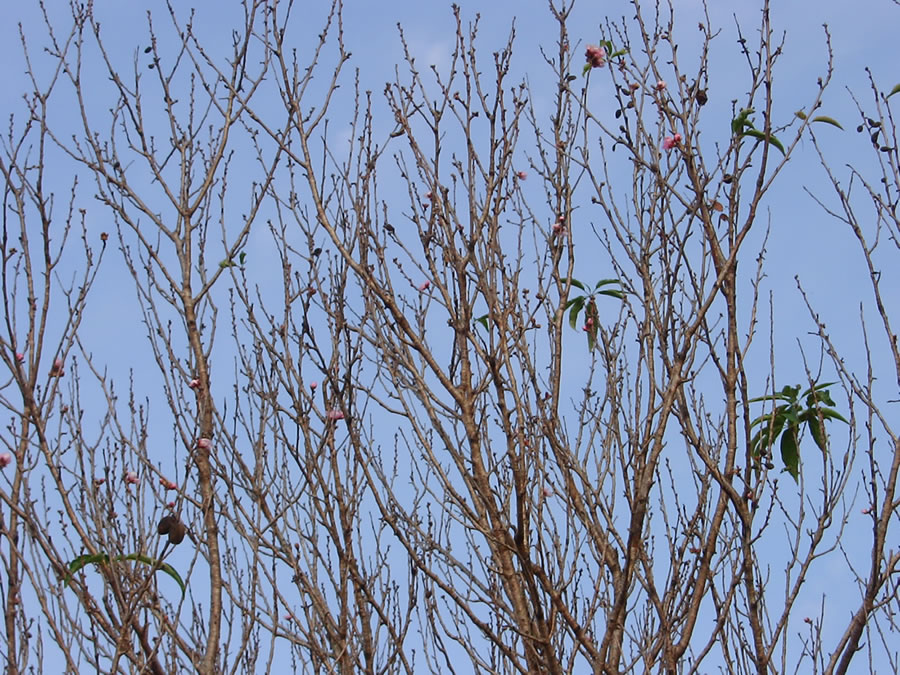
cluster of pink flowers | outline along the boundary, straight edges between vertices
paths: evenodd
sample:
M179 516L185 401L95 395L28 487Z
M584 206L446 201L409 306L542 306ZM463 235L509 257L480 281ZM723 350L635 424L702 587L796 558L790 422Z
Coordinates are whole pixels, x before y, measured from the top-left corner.
M557 220L551 227L554 234L562 236L566 236L567 232L565 225L566 219L564 215L560 215Z
M603 67L606 63L607 53L604 47L600 46L588 45L585 54L587 63L591 65L592 68L596 68Z
M671 150L675 147L681 142L682 138L681 134L677 133L672 136L666 136L663 141L662 145L663 149L667 151Z

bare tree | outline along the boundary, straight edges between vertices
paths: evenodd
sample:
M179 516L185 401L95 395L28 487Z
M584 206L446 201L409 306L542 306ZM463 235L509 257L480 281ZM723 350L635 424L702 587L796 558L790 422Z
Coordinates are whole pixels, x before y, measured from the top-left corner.
M46 35L21 37L31 87L4 140L3 282L5 306L3 404L9 413L0 487L8 668L153 672L707 672L848 671L851 663L898 664L893 642L898 556L890 546L900 450L886 398L873 374L890 354L900 382L900 362L882 270L886 246L897 243L898 157L889 97L873 83L874 110L859 114L877 153L880 183L859 169L843 184L812 130L838 124L819 110L832 75L830 59L802 110L785 114L772 92L784 43L764 1L757 26L736 28L744 72L713 83L711 59L721 33L706 14L696 53L678 52L680 29L671 5L633 2L634 18L590 29L574 25L570 0L549 3L555 33L541 53L554 89L550 104L517 75L515 27L504 40L479 35L479 20L454 6L455 44L447 68L420 68L401 28L405 60L379 94L347 48L340 0L313 31L288 0L245 0L230 42L203 37L200 19L169 4L164 14L148 14L146 40L127 63L113 46L93 4L74 4L67 28L45 12ZM884 339L875 346L863 321L868 371L856 372L840 355L860 345L837 345L810 302L820 358L806 365L804 383L784 382L774 345L796 337L765 321L767 199L806 136L814 140L839 202L826 208L849 226L861 246ZM114 372L90 336L102 284L131 280L145 343L129 342L133 371ZM826 565L843 571L827 584L860 589L860 606L848 617L830 612L845 634L833 641L825 623L828 587L811 581ZM849 519L857 492L865 492L873 533L862 569ZM876 209L875 232L859 219L855 190ZM54 209L56 186L73 174L66 214ZM32 60L39 41L54 65L49 72ZM811 602L823 608L816 619L797 612Z

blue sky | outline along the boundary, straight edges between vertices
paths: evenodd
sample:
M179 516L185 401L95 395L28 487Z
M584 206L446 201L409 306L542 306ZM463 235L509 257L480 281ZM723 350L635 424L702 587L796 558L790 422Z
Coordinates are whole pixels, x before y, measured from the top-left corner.
M847 345L847 359L862 362L858 315L860 302L868 304L869 292L859 274L861 262L845 229L831 221L802 189L806 187L831 199L811 143L805 139L765 203L771 226L763 294L772 293L777 331L775 352L781 384L803 382L805 377L798 356L798 341L809 348L816 343L807 336L813 328L793 278L798 276L839 344ZM818 129L818 135L839 164L868 157L854 130L858 121L847 86L869 101L866 66L883 90L900 81L896 31L900 9L888 0L865 0L861 2L779 2L773 11L773 27L786 33L785 50L776 74L776 123L788 123L794 111L815 94L816 78L824 74L826 56L823 23L829 25L834 53L834 79L820 111L842 121L846 130ZM419 65L446 68L453 46L453 20L449 5L441 2L373 2L348 0L344 12L346 40L363 85L378 94L394 76L394 67L402 58L396 23L402 23L408 44ZM556 36L544 2L500 2L461 2L464 21L482 13L481 44L485 55L502 46L514 18L517 32L515 70L529 81L539 114L543 87L552 95L538 45L551 47ZM144 338L129 279L122 283L123 265L111 254L105 264L84 332L89 348L103 354L115 374L140 363L137 350L121 348ZM756 29L759 3L712 2L710 10L713 25L722 29L716 43L710 90L710 139L717 124L721 126L720 142L728 136L730 100L742 98L743 70L736 46L734 10L748 33ZM5 96L2 111L6 116L22 111L18 93L26 88L17 24L21 22L37 65L48 61L40 52L45 36L35 2L6 3L0 28L0 56L5 64L0 79ZM146 8L163 9L159 2L96 0L111 54L125 62L141 57L147 40ZM227 50L232 16L227 2L196 2L196 28L218 50ZM601 22L633 14L629 3L619 1L579 3L576 14L583 44L597 41ZM700 1L674 1L683 64L696 55L696 24L703 11ZM310 40L318 33L323 3L307 3L315 6L298 18ZM68 3L55 0L46 3L53 22L68 26ZM590 96L592 104L602 109L608 99L602 79L594 77ZM71 174L60 171L58 192L63 195L70 186ZM91 205L89 184L84 184L83 202ZM157 21L162 35L169 27L162 15ZM101 75L93 85L101 92L107 84ZM103 211L94 203L92 217L104 219ZM886 268L885 273L900 278L898 271ZM98 95L98 111L105 104ZM582 268L589 278L595 271Z

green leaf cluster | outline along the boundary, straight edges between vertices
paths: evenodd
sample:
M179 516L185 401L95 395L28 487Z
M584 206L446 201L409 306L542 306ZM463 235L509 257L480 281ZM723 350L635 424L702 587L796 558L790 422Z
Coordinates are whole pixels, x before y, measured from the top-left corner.
M178 573L170 564L163 563L145 554L133 553L131 554L115 556L114 560L118 562L125 561L133 561L140 562L153 567L158 565L158 569L173 578L179 586L183 595L186 590L186 584ZM111 558L105 552L96 554L86 554L77 557L68 564L69 572L64 583L68 586L74 574L89 564L109 564Z
M785 155L785 150L783 145L774 135L765 133L755 128L750 115L754 112L754 108L744 108L739 113L732 121L731 126L733 135L740 137L748 136L771 144Z
M603 279L597 282L591 291L581 282L575 279L570 279L571 286L582 290L583 294L569 299L565 306L564 311L569 311L569 323L572 328L577 330L579 316L584 310L585 320L585 330L587 337L589 350L593 349L596 344L599 327L599 314L596 304L596 296L605 296L624 299L625 293L619 288L603 288L614 285L621 285L621 281L614 279Z
M834 409L835 404L827 388L835 383L831 382L814 385L801 394L801 386L785 386L779 393L751 399L751 402L770 401L777 403L773 411L757 417L751 424L751 428L759 427L750 442L750 455L758 462L770 455L776 440L781 435L780 452L785 471L789 473L796 482L799 476L799 440L804 425L807 427L815 443L824 454L827 449L827 437L824 425L825 420L839 420L847 423L846 419Z

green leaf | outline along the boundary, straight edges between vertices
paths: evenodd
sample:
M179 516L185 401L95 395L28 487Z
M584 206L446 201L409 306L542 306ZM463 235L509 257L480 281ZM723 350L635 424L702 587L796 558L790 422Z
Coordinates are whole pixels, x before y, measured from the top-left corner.
M74 574L89 564L109 564L109 557L107 553L90 554L78 556L69 563L69 572L64 581L64 585L68 586L71 581ZM135 553L116 556L115 561L135 561L144 563L152 567L157 565L157 560L143 554ZM183 595L186 591L186 586L182 578L172 566L166 563L159 564L159 570L165 573L175 580L181 589Z
M815 122L821 122L829 124L843 130L842 125L832 118L827 116L817 116L810 121Z
M566 308L570 308L569 321L571 328L576 329L577 331L578 316L584 306L585 296L579 296L569 301Z
M585 317L586 321L591 320L590 326L588 326L587 335L589 351L593 350L595 345L599 329L599 315L594 298L590 298L585 313Z
M786 470L794 479L798 483L799 471L799 455L797 445L796 431L790 427L782 436L781 443L781 456Z
M576 279L572 278L573 279L569 279L570 284L583 291L587 290L584 284Z
M590 63L586 63L583 69L582 76L586 76L589 71L590 71L592 67Z
M801 110L799 110L794 113L796 117L797 117L802 120L806 120L807 116L805 112Z
M780 407L772 414L767 414L759 417L751 424L751 428L757 424L766 423L757 433L752 440L750 445L751 455L758 458L764 452L768 452L775 441L781 433L785 422L785 418L781 411Z
M900 84L898 84L894 86L894 87L891 91L887 96L886 98L889 98L895 94L900 93Z
M481 324L485 329L485 330L489 330L489 325L488 321L489 313L475 319L475 323Z
M823 453L826 452L825 432L822 424L820 424L818 417L811 417L807 419L807 425L813 439L816 444Z
M230 259L225 259L220 262L219 265L220 268L224 269L235 266L235 263Z
M731 123L733 134L740 136L744 132L744 127L748 126L752 128L752 122L748 120L749 115L754 112L754 108L746 108L741 110L737 116Z
M92 564L106 563L109 559L107 554L103 553L90 555L86 554L77 557L68 564L70 574L66 578L64 582L67 586L70 582L73 574L77 572L87 565Z
M610 53L612 54L608 57L611 59L617 58L624 55L628 53L630 51L627 49L623 49Z
M820 409L819 412L824 419L836 419L841 421L849 425L849 421L846 419L839 413L832 409L826 408L824 409Z
M786 154L783 146L779 140L774 135L770 134L767 136L761 131L754 128L751 128L744 131L742 135L745 136L750 136L759 140L765 141L771 144L783 153L783 155Z
M144 563L154 568L159 562L159 570L165 573L175 580L181 589L183 595L186 591L186 585L178 573L172 566L145 555L136 553L117 556L116 561L131 560Z
M241 252L239 256L239 263L242 267L244 265L246 258L246 252Z

